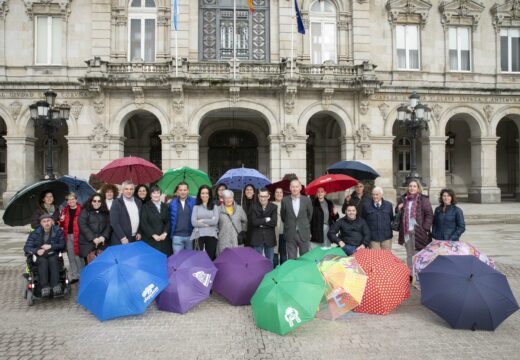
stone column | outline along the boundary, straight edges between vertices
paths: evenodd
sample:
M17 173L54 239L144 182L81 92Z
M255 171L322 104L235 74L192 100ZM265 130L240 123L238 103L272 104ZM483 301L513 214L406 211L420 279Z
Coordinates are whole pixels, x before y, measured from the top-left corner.
M515 190L515 196L517 201L520 201L520 183L519 181ZM515 142L520 143L520 140L518 139L515 140L517 141ZM514 170L518 172L518 168ZM520 153L519 155L519 162L520 160ZM520 164L517 164L517 168L519 165ZM520 151L520 146L519 149Z
M341 160L351 160L355 158L355 138L350 136L344 136L339 138L339 140L341 148Z
M126 139L124 136L118 136L110 135L110 137L108 149L108 161L110 161L115 160L124 156L124 143Z
M446 186L446 177L445 164L446 148L445 148L447 136L432 136L422 138L422 171L421 176L428 189L428 193L431 198L436 198L437 194Z
M170 18L168 14L169 13L166 8L158 10L157 18L157 33L156 31L157 42L156 43L158 47L156 50L157 61L160 62L167 60L169 56L169 38L168 34L169 28L169 20Z
M370 165L381 175L375 180L375 185L383 188L385 199L392 202L395 206L397 191L394 187L393 174L393 136L370 136L371 144L371 152L372 160Z
M280 155L279 159L281 176L282 176L288 173L295 173L302 183L302 185L306 183L306 135L300 135L289 141L282 141L280 144Z
M500 203L501 199L501 190L497 187L496 166L496 153L498 137L485 137L481 138L470 138L471 148L471 169L472 183L468 190L468 197L471 202L484 203Z
M35 144L37 139L32 137L18 136L4 136L7 147L7 160L6 164L7 168L7 186L6 190L3 194L3 204L6 205L16 192L26 185L37 179L38 176L35 173ZM42 176L44 174L37 174Z
M307 63L311 62L310 45L310 26L309 15L307 11L306 13L302 13L302 21L306 30L306 34L302 36L298 33L296 29L294 30L295 32L295 37L299 38L300 37L301 37L303 51L302 52L302 59L301 57L302 62ZM296 24L291 25L296 27Z
M92 166L91 157L92 153L91 148L91 140L89 136L66 136L68 147L68 166L69 174L88 180L90 175L92 173L91 164Z
M272 182L275 182L279 180L283 177L284 173L282 173L281 162L281 138L282 137L278 136L268 135L269 145L269 151L271 172L270 174Z

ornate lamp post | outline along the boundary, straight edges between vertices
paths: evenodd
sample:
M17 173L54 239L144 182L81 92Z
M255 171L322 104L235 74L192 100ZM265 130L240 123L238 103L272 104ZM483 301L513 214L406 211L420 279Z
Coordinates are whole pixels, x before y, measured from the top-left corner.
M406 128L411 140L411 163L410 172L406 179L406 185L412 180L417 180L422 183L422 179L417 171L416 150L416 140L421 134L422 129L428 129L428 122L430 121L431 109L427 106L420 103L420 96L414 91L412 95L409 98L410 102L409 105L403 104L397 109L397 120L399 121L399 125Z
M53 139L59 128L65 125L70 113L70 106L66 104L59 105L55 103L57 94L51 90L44 92L45 100L37 101L37 102L29 106L30 111L30 115L36 127L42 128L45 132L48 140L47 157L47 163L45 179L54 179L52 153Z

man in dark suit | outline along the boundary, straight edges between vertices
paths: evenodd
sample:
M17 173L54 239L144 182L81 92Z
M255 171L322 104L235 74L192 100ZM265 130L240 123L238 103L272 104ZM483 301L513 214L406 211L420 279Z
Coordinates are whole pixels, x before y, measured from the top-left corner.
M298 255L302 255L309 251L310 245L310 224L312 217L313 209L311 201L308 197L301 195L301 182L297 179L293 179L290 183L290 187L291 195L283 198L281 206L281 218L284 223L284 236L286 241L287 253L289 259L296 259Z
M114 200L110 212L110 223L112 228L111 245L127 244L142 239L138 232L141 207L141 201L134 197L135 186L131 180L128 180L122 183L122 196Z
M262 254L272 262L274 257L274 249L277 243L275 230L278 218L277 207L275 204L269 202L270 195L268 189L263 188L258 191L258 202L253 202L250 214L250 222L253 227L251 233L251 246L258 252Z

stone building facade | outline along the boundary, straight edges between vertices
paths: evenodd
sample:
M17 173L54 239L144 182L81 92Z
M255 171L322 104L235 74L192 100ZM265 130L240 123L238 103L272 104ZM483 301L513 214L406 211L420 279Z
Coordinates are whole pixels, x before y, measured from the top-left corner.
M519 170L520 82L520 0L302 0L298 2L306 32L304 36L297 32L292 0L254 0L255 12L249 11L245 0L237 0L237 61L233 61L233 0L178 0L177 32L172 25L172 0L0 0L0 190L6 203L20 187L44 176L47 140L42 130L34 127L27 108L50 87L58 93L58 102L70 104L72 116L53 142L54 172L87 178L112 160L125 155L141 156L166 169L185 165L206 170L215 181L226 169L239 166L255 167L275 181L290 172L307 181L324 173L327 166L339 160L357 159L372 165L382 176L375 182L385 189L387 198L395 197L410 167L410 141L396 120L396 110L415 90L432 109L432 120L418 144L418 167L432 195L446 185L473 202L497 202L504 198L520 198Z

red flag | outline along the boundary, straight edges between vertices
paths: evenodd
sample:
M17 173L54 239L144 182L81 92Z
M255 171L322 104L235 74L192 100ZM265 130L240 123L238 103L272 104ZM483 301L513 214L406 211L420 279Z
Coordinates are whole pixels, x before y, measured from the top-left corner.
M255 10L253 4L253 0L247 0L247 3L251 12L254 12Z

